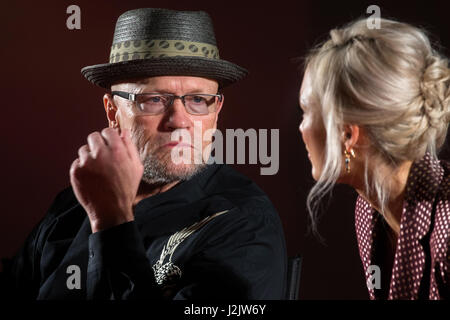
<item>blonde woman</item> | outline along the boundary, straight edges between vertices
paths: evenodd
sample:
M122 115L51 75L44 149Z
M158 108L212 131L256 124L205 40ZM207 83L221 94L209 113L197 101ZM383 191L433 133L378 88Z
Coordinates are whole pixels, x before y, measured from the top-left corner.
M331 30L329 39L312 50L306 60L304 77L300 92L300 105L303 111L303 119L299 128L312 165L312 174L316 182L309 195L307 205L312 218L314 229L318 205L323 196L338 182L352 186L359 194L355 210L355 222L358 245L371 299L449 299L450 285L450 253L449 162L437 159L437 151L444 145L450 118L450 73L447 60L433 49L424 31L408 24L382 19L380 29L368 29L365 20L358 20L340 29ZM375 281L376 270L378 266L381 277L381 285Z

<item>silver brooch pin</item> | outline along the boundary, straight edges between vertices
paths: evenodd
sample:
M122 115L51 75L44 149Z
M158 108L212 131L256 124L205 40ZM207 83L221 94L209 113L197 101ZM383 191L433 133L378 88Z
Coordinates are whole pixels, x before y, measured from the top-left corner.
M177 232L170 237L168 241L164 246L159 259L153 266L153 269L156 281L160 285L167 285L172 283L181 278L182 274L181 269L172 262L172 257L174 253L176 248L187 238L192 234L201 228L214 218L227 212L229 210L225 210L214 214L196 223ZM168 260L166 263L165 261L168 256Z

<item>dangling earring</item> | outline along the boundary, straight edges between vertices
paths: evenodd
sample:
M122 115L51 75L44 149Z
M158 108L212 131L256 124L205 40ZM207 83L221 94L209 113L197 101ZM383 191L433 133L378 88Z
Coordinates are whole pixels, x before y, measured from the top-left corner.
M345 164L346 172L349 173L351 172L350 164L351 158L355 158L355 154L353 148L352 150L351 148L349 153L345 148L344 152L345 158Z

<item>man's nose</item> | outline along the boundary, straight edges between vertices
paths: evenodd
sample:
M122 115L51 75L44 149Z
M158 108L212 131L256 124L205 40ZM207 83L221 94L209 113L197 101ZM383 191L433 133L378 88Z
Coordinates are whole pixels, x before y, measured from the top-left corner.
M172 130L183 128L187 128L191 127L192 123L190 116L187 112L185 108L181 99L174 99L173 104L168 108L167 112L167 116L165 124L166 128Z

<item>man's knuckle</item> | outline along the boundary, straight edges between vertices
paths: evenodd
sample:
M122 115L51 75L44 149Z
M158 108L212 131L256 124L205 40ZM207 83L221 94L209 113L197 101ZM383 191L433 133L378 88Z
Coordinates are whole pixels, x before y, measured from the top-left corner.
M109 135L113 135L115 131L114 129L110 128L105 128L102 130L102 134L107 136Z
M94 132L93 132L88 135L88 139L92 139L96 137L96 135L97 137L99 133L96 131Z
M77 159L75 159L72 163L70 167L70 171L71 173L75 171L78 166L79 162L79 161L78 157Z
M101 158L102 154L103 154L101 150L102 149L99 149L94 152L91 152L90 154L90 158L94 159L92 160L96 160L100 158Z
M81 169L81 164L77 163L78 164L73 165L70 170L71 177L72 176L76 178L79 178L82 170Z

